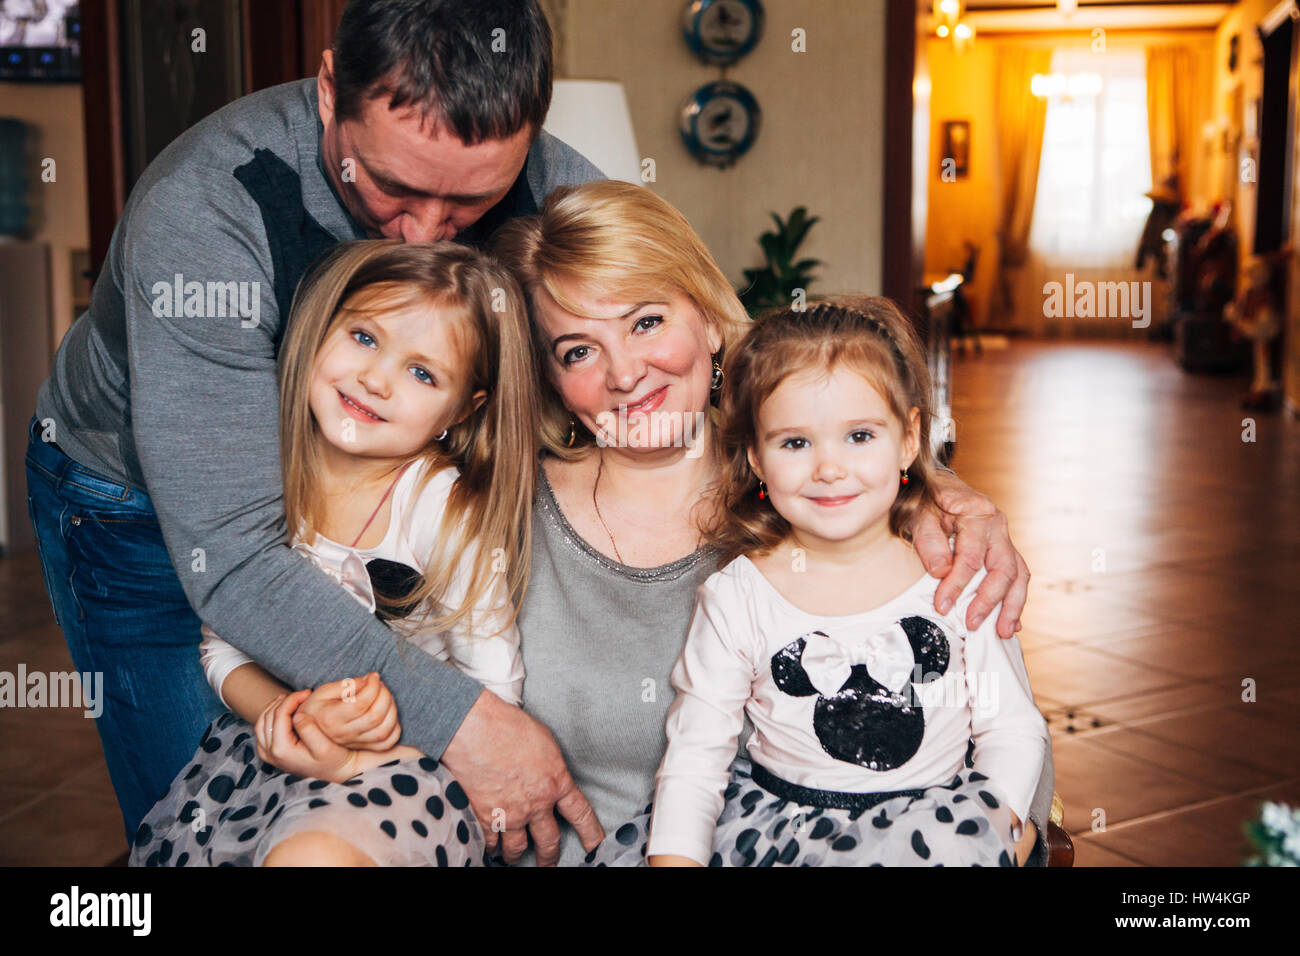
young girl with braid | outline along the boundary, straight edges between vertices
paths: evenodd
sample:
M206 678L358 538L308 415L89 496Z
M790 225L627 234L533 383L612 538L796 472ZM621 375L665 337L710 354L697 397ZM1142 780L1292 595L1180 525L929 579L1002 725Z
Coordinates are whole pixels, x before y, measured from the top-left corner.
M721 568L701 585L687 640L671 677L676 694L667 717L667 745L648 812L617 830L587 858L594 865L818 866L923 865L1013 866L1026 860L1036 834L1027 814L1050 742L1033 700L1018 641L998 638L992 614L978 630L965 628L966 611L985 572L976 577L946 616L934 611L935 579L928 576L904 529L915 510L932 501L929 384L924 354L909 323L889 300L857 297L786 309L757 320L726 365L721 403L725 507L710 539L722 551ZM746 715L754 726L746 759L735 754Z

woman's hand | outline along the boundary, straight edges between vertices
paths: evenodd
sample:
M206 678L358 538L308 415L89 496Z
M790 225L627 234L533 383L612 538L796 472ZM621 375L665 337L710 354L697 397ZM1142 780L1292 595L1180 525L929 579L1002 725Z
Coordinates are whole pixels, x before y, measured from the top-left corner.
M325 735L336 744L351 749L387 752L397 744L401 734L396 705L391 693L377 673L373 672L358 680L350 678L321 685L311 692L299 709L301 713L310 716Z
M918 555L932 576L942 579L935 596L935 608L941 614L947 614L969 582L982 566L989 570L968 610L965 625L972 630L979 627L1000 601L1003 606L997 622L997 633L1004 638L1011 638L1020 627L1020 615L1025 605L1030 574L1027 564L1011 542L1006 516L985 496L973 490L953 474L938 471L934 483L935 495L943 512L923 511L913 522L913 543ZM948 538L956 534L955 555L949 549Z
M303 777L328 780L339 783L349 779L362 770L361 752L340 746L323 733L313 717L300 711L300 706L311 694L311 690L301 690L291 694L278 696L259 716L255 725L258 757L284 771Z

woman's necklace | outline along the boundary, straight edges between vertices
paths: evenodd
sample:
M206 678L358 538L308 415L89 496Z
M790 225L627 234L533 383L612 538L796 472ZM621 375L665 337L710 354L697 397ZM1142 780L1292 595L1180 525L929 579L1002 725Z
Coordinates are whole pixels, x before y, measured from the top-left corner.
M603 471L603 454L598 453L599 460L597 473L593 489L593 504L595 508L598 519L602 525L608 536L618 561L622 564L626 564L619 551L617 545L611 532L600 511L597 499L597 491L601 475Z

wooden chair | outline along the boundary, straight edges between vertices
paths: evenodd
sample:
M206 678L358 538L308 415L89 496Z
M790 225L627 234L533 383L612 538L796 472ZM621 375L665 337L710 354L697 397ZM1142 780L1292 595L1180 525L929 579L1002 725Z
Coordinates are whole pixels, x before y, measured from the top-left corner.
M1047 849L1047 867L1072 867L1074 860L1074 847L1068 834L1063 828L1063 804L1058 795L1054 793L1045 838Z

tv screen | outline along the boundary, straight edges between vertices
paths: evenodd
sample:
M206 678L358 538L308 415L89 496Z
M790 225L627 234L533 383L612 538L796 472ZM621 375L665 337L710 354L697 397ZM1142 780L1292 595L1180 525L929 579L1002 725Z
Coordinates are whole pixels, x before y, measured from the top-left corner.
M62 82L77 81L81 79L79 5L77 0L0 0L0 81Z

